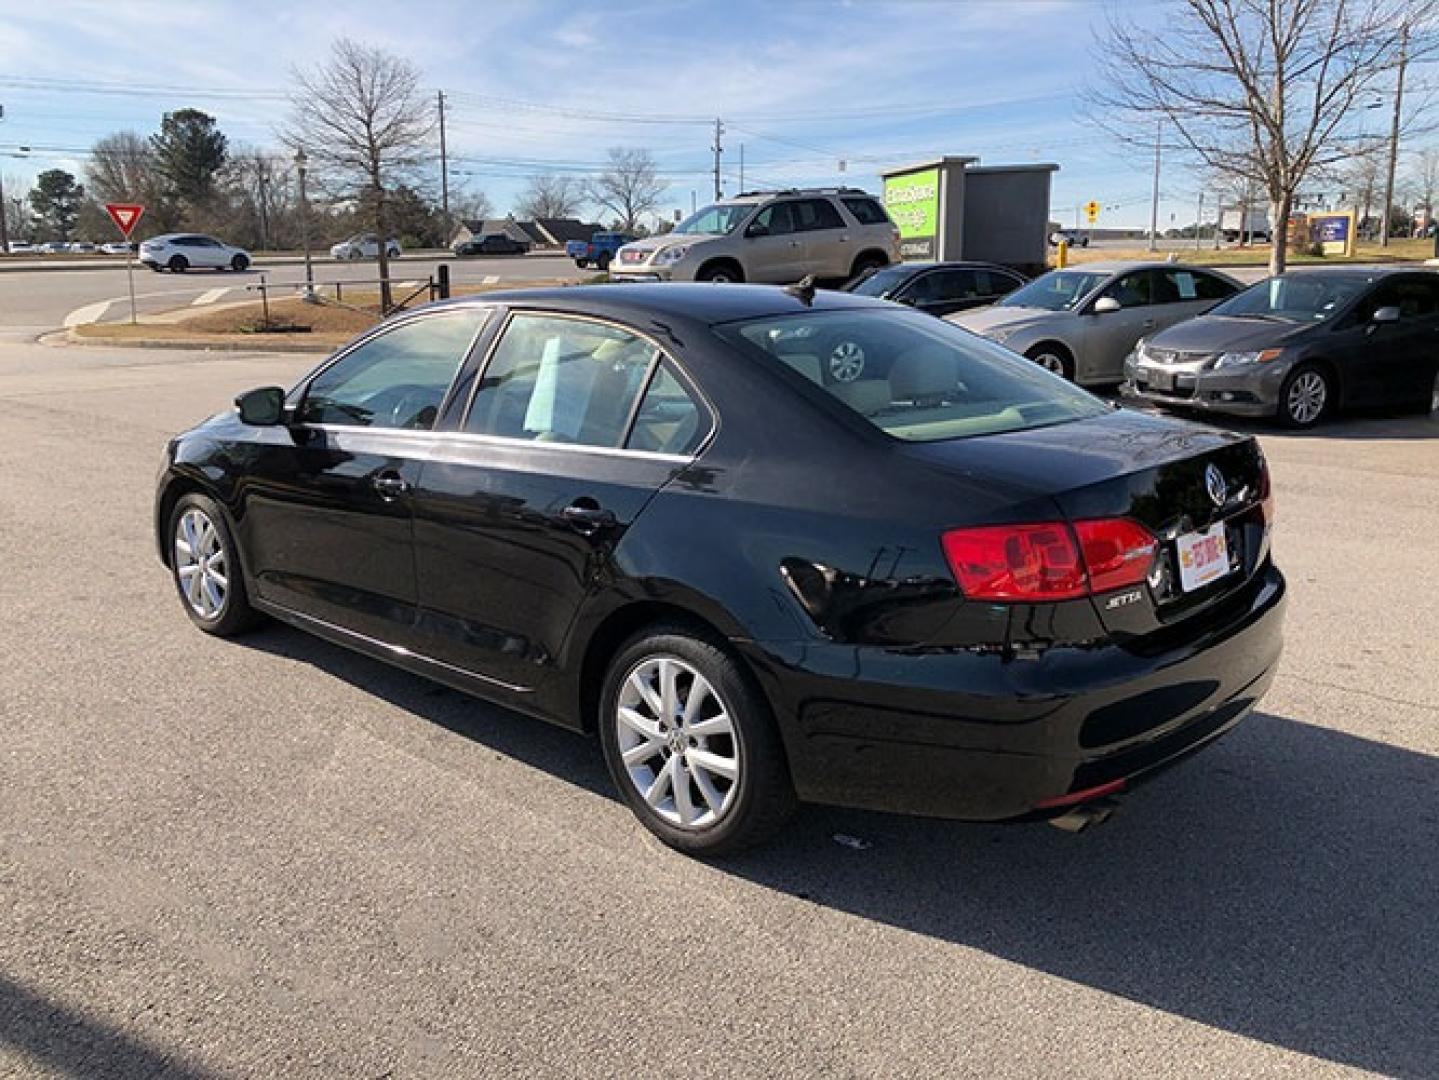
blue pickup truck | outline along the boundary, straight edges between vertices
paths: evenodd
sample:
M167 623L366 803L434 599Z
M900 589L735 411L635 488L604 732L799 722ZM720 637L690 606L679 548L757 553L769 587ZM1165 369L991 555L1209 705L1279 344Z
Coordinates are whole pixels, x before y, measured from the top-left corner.
M587 241L571 241L566 244L566 255L574 260L577 266L582 269L592 266L606 272L618 248L637 239L633 235L621 232L597 232Z

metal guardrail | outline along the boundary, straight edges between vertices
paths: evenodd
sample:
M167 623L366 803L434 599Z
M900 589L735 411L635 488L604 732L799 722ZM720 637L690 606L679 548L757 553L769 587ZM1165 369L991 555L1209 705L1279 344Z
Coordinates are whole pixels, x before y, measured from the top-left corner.
M269 298L272 291L286 291L292 293L308 293L333 288L335 303L343 305L344 288L358 286L383 286L387 279L375 278L356 278L270 284L265 273L260 273L259 282L245 285L246 291L258 292L261 298L264 322L270 323ZM428 300L449 299L451 294L449 266L442 264L399 301L394 301L381 313L386 316L401 310L423 293L428 294ZM407 277L400 280L407 284L419 280ZM391 277L389 284L393 288L401 284Z

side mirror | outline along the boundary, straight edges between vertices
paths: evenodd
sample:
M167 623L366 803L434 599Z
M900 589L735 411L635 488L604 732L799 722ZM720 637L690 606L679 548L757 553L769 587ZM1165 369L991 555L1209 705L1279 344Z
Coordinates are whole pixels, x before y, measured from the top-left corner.
M1377 308L1371 317L1371 321L1376 324L1394 323L1400 320L1400 310L1398 306L1388 305Z
M756 223L749 226L746 230L746 236L752 238L770 236L770 230L768 226Z
M1113 297L1106 296L1097 300L1093 306L1092 310L1094 314L1102 314L1114 312L1122 310L1120 303Z
M285 391L278 387L262 387L240 394L235 400L241 421L247 424L262 426L271 426L280 424L284 418L285 400Z

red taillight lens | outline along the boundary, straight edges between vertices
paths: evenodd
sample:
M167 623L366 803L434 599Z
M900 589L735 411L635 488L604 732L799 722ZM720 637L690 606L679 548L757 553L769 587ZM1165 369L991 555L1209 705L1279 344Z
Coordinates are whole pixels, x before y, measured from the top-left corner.
M1261 511L1267 529L1274 524L1276 513L1276 506L1271 484L1270 472L1266 461L1261 464L1261 472L1260 489Z
M1145 579L1158 545L1153 535L1136 523L1126 519L1103 519L1075 523L1051 522L984 527L949 531L942 536L943 550L960 587L969 599L1039 603L1064 600L1138 584Z
M945 533L942 538L945 555L965 595L974 599L1038 602L1076 598L1085 594L1086 581L1078 550L1068 526L1062 523L1040 523L955 530Z
M1153 560L1157 545L1156 539L1147 529L1128 519L1104 519L1077 522L1074 526L1090 581L1091 592L1099 593L1139 584L1144 581Z

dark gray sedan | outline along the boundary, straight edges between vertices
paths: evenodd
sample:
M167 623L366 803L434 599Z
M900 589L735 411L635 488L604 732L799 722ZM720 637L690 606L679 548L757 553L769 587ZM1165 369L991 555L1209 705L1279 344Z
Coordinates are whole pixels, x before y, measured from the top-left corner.
M1409 270L1322 268L1287 273L1261 282L1203 315L1142 340L1125 364L1125 393L1154 403L1255 417L1276 416L1290 427L1307 427L1345 407L1408 407L1424 412L1439 410L1439 273Z

